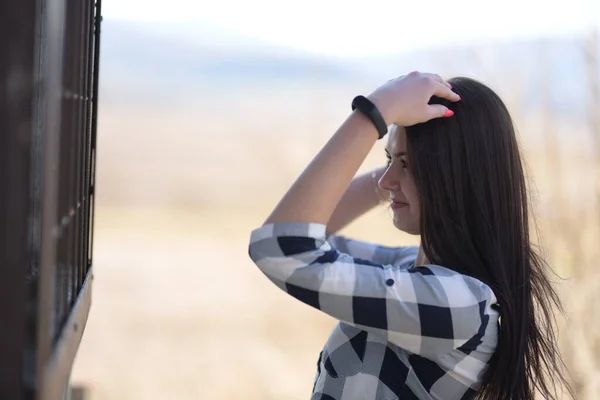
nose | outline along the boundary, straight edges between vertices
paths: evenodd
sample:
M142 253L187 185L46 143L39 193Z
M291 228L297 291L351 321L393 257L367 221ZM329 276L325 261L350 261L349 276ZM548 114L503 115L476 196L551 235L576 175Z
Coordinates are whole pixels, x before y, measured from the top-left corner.
M390 165L381 177L378 183L379 187L384 190L391 192L398 191L400 188L400 183L398 173L394 170L398 169L391 165Z

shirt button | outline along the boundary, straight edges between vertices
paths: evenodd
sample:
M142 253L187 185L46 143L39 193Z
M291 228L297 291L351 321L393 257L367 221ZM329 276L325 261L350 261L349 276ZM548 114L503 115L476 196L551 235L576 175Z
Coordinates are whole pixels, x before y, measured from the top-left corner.
M394 284L394 280L392 279L387 279L386 281L386 285L388 286L392 286Z

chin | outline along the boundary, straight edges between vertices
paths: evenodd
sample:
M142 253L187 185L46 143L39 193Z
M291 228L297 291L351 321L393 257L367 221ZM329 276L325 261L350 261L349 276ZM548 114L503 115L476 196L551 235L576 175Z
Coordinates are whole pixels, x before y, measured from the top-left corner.
M406 221L401 221L395 218L394 219L394 226L401 231L402 231L411 235L420 235L420 229L418 225L419 224L410 223Z

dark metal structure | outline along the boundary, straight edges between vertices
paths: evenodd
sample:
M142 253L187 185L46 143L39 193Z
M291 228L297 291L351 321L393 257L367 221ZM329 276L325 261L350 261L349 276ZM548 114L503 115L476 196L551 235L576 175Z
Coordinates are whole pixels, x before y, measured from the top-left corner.
M0 400L62 400L68 397L68 384L72 366L86 323L91 301L94 193L101 11L101 0L1 0L0 5Z

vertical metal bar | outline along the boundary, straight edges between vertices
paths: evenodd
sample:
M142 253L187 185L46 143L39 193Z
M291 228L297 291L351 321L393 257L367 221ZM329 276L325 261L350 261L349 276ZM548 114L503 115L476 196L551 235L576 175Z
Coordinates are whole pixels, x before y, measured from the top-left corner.
M3 328L0 333L0 399L22 400L24 396L23 371L24 352L26 343L26 323L28 302L26 278L29 268L28 239L29 231L31 149L34 85L34 56L36 24L36 0L3 0L0 4L0 95L0 297L0 316Z
M76 35L74 7L77 0L67 0L67 16L66 23L67 35L65 39L67 43L65 54L66 75L65 78L64 89L67 94L67 112L64 117L65 123L63 143L64 148L66 152L62 158L65 162L64 167L59 178L65 189L63 207L61 212L63 235L61 238L64 248L64 254L65 258L62 264L63 272L63 299L64 312L61 318L61 324L59 329L61 329L68 315L71 304L72 304L73 294L71 270L72 261L73 237L72 226L70 222L71 215L70 211L73 193L72 182L71 175L74 167L73 162L75 156L73 147L74 119L74 112L76 101L76 94L74 84L76 51L75 34Z
M74 214L73 228L75 232L74 265L75 287L78 292L84 280L84 272L82 269L81 257L82 249L82 222L83 218L82 213L81 204L83 200L82 179L84 172L83 164L85 159L84 154L84 139L86 134L85 123L86 115L85 111L86 97L86 84L85 80L86 74L86 66L87 54L85 50L87 39L86 35L88 27L86 19L87 0L78 1L77 18L79 22L78 27L78 63L77 86L78 99L77 100L77 115L76 150L77 158L75 171L74 183L76 187L73 208L75 215Z
M90 198L88 216L90 223L90 232L88 246L89 255L88 266L91 266L93 259L93 245L94 223L94 202L95 196L94 192L96 183L95 176L96 171L95 166L96 157L97 123L99 84L99 76L100 56L101 40L100 42L102 17L101 10L102 0L96 0L95 7L94 32L94 58L93 81L93 89L92 96L93 100L92 111L92 122L91 143L90 166L91 170L90 175L90 185L89 194Z
M76 159L76 164L74 174L74 180L75 192L74 201L72 205L74 214L73 227L75 239L74 244L73 270L75 290L78 292L83 279L80 269L81 235L81 215L79 207L81 200L81 194L82 154L82 147L84 131L83 105L84 99L84 75L85 55L84 50L85 26L84 13L86 0L78 1L77 18L79 22L77 31L78 41L77 51L78 57L77 90L77 126L75 139Z
M89 157L88 153L90 117L89 113L90 105L90 85L91 75L89 72L91 66L90 53L93 36L92 24L93 18L93 7L91 7L92 0L84 0L81 18L83 22L82 39L83 44L81 54L84 59L82 70L82 124L80 132L81 142L81 146L79 152L81 155L81 164L79 168L78 216L79 226L78 232L79 240L78 269L82 285L87 269L87 252L86 245L87 227L85 210L87 210L87 173Z
M79 117L78 113L79 105L79 61L80 57L79 50L79 45L80 41L79 34L80 20L78 11L81 0L70 0L72 9L71 13L72 19L66 23L72 26L71 34L72 56L70 61L72 65L71 88L72 92L71 105L71 122L69 138L69 147L71 152L70 167L67 174L64 178L69 181L68 227L69 233L69 252L68 273L69 297L68 304L70 312L78 292L76 272L76 237L77 233L74 222L75 214L75 204L77 200L76 184L78 155L77 150L77 136L79 133Z
M78 249L77 209L78 195L78 171L80 159L79 142L79 138L81 134L81 110L80 103L81 87L80 83L81 77L81 28L82 24L81 13L82 0L77 0L73 2L73 20L69 23L73 25L73 64L72 89L74 94L73 101L72 129L70 141L70 147L73 154L68 178L70 183L69 220L70 238L70 261L69 266L70 290L73 295L69 305L71 306L79 290L78 265L78 261L77 257Z
M48 64L46 34L47 25L44 17L45 1L36 1L36 38L34 52L35 61L34 70L36 85L32 101L33 114L32 112L31 164L30 181L31 198L29 244L29 273L27 278L28 286L28 318L26 338L27 342L24 358L23 380L25 385L25 398L32 398L35 391L37 374L37 358L39 345L38 341L39 327L39 295L41 283L39 273L41 257L43 215L44 199L43 160L45 140L45 119L47 108L44 99L44 83L43 78Z
M87 19L90 25L88 32L87 39L88 44L87 53L88 64L86 86L86 112L85 147L85 169L83 190L84 192L84 202L82 211L84 223L83 253L82 258L85 265L83 267L85 273L87 271L89 256L90 220L89 222L90 212L90 206L91 158L91 140L93 116L92 112L93 100L94 68L94 51L95 49L94 42L96 34L94 25L96 12L94 0L87 0L88 7Z
M59 334L66 317L71 303L70 270L71 229L69 222L69 203L71 198L69 176L72 168L73 150L71 146L73 127L73 74L73 61L74 51L73 40L74 36L73 27L73 0L66 0L65 32L63 56L63 107L61 121L60 149L59 190L59 201L58 212L60 224L60 235L58 239L57 282L57 292L58 312L55 329L55 336Z
M36 378L36 387L39 388L44 379L44 373L45 365L51 353L54 336L55 320L57 314L55 308L57 270L56 266L58 227L58 175L59 169L61 98L64 26L65 10L64 0L55 0L44 3L43 16L45 27L43 31L46 65L41 76L42 94L39 101L44 104L43 126L41 133L44 137L43 156L43 195L39 281L39 285L37 307L38 311L37 318Z

